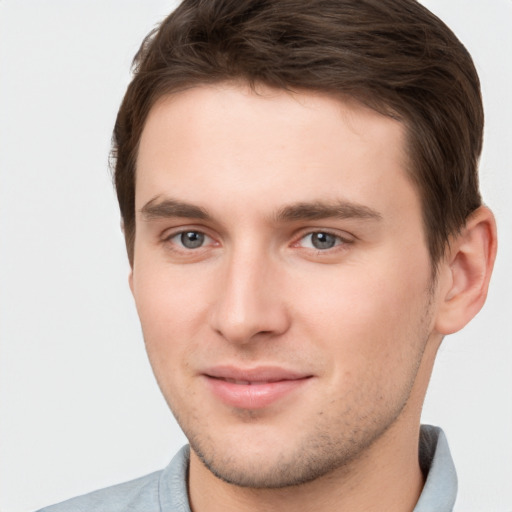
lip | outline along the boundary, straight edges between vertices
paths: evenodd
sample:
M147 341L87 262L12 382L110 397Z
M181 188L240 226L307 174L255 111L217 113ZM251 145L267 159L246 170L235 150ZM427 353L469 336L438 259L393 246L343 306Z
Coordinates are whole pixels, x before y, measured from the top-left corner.
M278 367L241 368L229 366L218 366L207 370L202 374L211 392L225 404L236 408L256 410L264 408L297 391L305 385L314 376L307 374L301 373Z

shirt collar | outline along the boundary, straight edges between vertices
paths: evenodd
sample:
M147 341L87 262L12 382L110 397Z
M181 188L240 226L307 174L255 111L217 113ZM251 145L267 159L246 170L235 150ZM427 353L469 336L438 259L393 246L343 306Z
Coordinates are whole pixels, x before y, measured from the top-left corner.
M422 492L415 508L413 512L451 512L455 503L457 491L457 477L453 461L450 452L445 434L440 428L427 425L421 426L419 445L420 466L426 475L426 481Z

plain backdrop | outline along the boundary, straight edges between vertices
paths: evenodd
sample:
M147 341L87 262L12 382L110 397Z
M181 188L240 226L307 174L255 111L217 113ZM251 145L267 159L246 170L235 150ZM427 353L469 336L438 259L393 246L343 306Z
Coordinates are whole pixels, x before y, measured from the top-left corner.
M144 35L176 5L162 0L0 0L0 512L26 512L104 486L131 479L165 466L185 440L160 395L147 361L138 321L127 284L128 267L119 222L119 214L107 167L111 132L118 107L129 80L130 62ZM423 421L442 426L447 434L459 474L460 488L456 511L465 512L512 512L512 77L512 0L425 0L425 4L449 24L472 53L481 77L486 111L485 148L481 163L481 181L484 199L495 211L499 224L500 249L488 303L476 319L460 333L446 338L438 358L424 410Z

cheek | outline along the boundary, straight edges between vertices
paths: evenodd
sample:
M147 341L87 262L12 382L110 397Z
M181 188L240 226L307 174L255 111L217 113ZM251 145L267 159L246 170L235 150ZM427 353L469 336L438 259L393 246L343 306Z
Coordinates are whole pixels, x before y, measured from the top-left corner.
M320 346L321 351L329 356L328 369L331 394L338 405L333 407L343 407L348 403L356 407L360 414L372 416L378 411L397 411L407 398L414 383L428 335L426 325L428 305L428 296L424 290L424 283L404 286L405 279L397 282L389 275L381 279L376 275L368 274L354 282L346 282L345 292L341 297L333 294L330 301L324 301L324 305L330 309L328 315L324 315L324 336L315 338ZM316 313L311 309L311 319Z
M330 351L336 359L350 361L353 367L369 366L398 365L402 359L419 350L424 337L422 331L428 303L429 266L421 266L421 273L417 268L395 258L384 258L379 265L375 264L348 268L341 267L337 273L325 278L325 287L318 291L319 278L313 280L317 288L312 288L313 282L303 288L302 301L300 307L309 336ZM315 293L304 293L307 288L317 290ZM325 333L320 338L317 333Z
M175 364L182 353L190 349L195 339L200 338L197 333L205 327L207 315L207 301L205 295L205 282L204 277L190 271L177 271L170 266L145 263L141 257L139 269L135 267L133 281L133 291L137 309L141 323L148 355L153 365L165 364L165 361L170 360Z

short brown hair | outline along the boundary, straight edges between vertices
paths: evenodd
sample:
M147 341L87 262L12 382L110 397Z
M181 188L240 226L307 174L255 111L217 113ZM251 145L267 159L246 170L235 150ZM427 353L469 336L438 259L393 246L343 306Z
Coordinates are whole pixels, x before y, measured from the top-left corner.
M283 89L320 91L335 95L349 95L382 113L400 119L406 127L410 172L420 194L427 244L434 267L443 255L450 236L463 227L469 214L481 205L477 169L482 145L483 111L478 76L470 55L450 29L416 0L185 0L144 41L134 60L134 77L128 88L118 114L113 137L112 158L115 182L124 227L129 260L133 264L135 232L135 188L138 145L149 110L159 98L194 86L242 79L253 86L260 84Z

